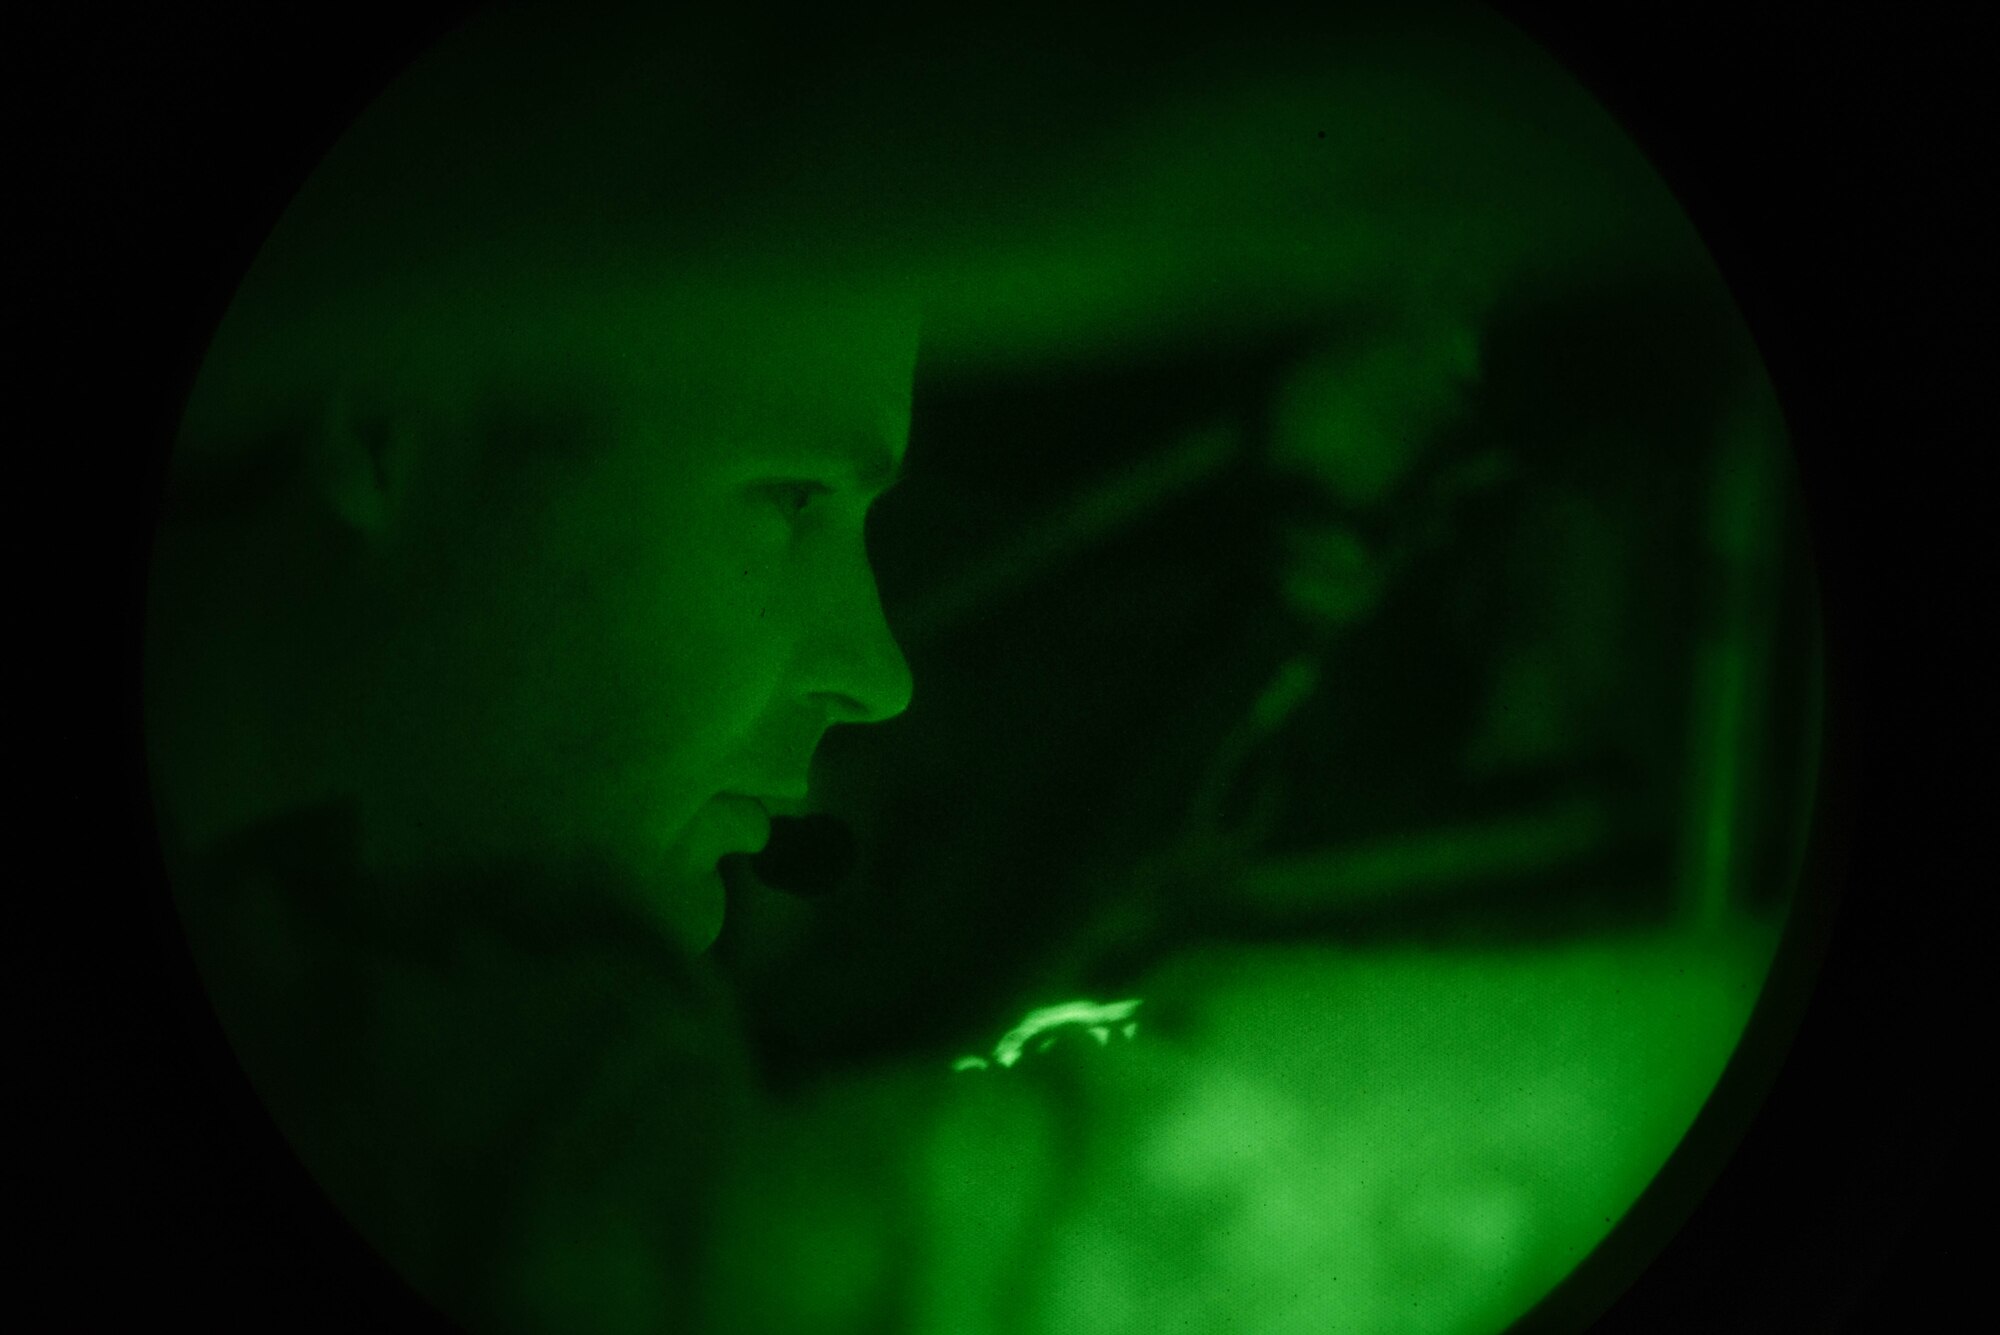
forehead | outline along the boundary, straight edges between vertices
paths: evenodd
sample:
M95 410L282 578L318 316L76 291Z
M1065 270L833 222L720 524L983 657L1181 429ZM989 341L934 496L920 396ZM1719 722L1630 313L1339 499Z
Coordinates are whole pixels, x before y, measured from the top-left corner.
M470 234L449 264L407 254L380 274L353 260L351 281L336 281L308 264L274 265L245 284L219 330L189 404L182 434L192 440L256 439L259 426L307 411L332 392L373 412L435 411L448 419L482 412L496 400L531 405L597 398L649 420L754 437L870 432L902 448L919 339L917 304L909 288L785 259L781 247L742 246L735 256L695 256L658 235L570 231L535 236Z
M795 465L849 469L865 485L880 487L899 464L907 442L919 327L913 303L847 290L835 296L813 285L802 285L695 292L682 285L644 294L636 285L598 294L550 285L532 300L524 293L514 308L537 315L514 330L470 330L430 364L445 371L429 393L444 392L481 421L475 435L487 456L513 438L524 457L569 453L596 454L615 442L658 455L661 463Z
M498 359L504 365L547 353L550 370L571 372L581 383L601 383L633 410L689 421L718 431L790 434L828 432L889 438L899 452L906 432L920 329L914 304L895 295L802 282L700 288L674 282L551 296L545 346Z
M732 465L838 469L870 489L886 486L906 449L916 348L916 325L893 311L778 306L739 308L688 323L677 321L660 336L635 338L620 360L628 390L622 404L639 439L671 432L676 454L724 467Z

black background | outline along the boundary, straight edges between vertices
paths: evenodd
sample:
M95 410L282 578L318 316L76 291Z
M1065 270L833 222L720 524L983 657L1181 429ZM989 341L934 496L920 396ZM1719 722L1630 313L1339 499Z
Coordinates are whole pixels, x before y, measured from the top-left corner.
M1830 640L1829 796L1814 852L1818 913L1799 943L1824 969L1767 1102L1679 1236L1592 1328L1606 1332L1936 1330L1970 1289L1956 1212L1968 1168L1959 1074L1980 1058L1961 1034L1966 912L1991 873L1956 841L1983 826L1964 690L1975 671L1965 659L1991 609L1958 545L1977 440L1972 431L1972 195L1992 156L1973 142L1970 6L1865 13L1776 6L1506 5L1610 106L1679 191L1737 289L1791 417L1823 567ZM12 119L27 344L17 375L17 440L17 522L31 538L22 588L46 602L50 629L16 641L16 661L40 682L20 695L22 732L53 725L58 747L16 765L38 796L19 812L14 961L25 995L14 1098L47 1119L17 1145L14 1200L32 1235L21 1301L55 1300L54 1329L189 1320L197 1329L398 1330L415 1320L400 1284L327 1217L241 1084L184 966L158 877L138 747L137 657L144 554L165 442L202 349L256 243L341 126L462 7L206 6L199 16L87 6L11 23L27 95ZM1557 1298L1590 1311L1632 1256ZM1734 1103L1753 1106L1759 1080L1747 1078Z

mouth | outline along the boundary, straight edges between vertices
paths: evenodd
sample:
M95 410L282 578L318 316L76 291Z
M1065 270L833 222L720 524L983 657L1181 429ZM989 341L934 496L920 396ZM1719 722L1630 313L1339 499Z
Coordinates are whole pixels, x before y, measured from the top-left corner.
M802 784L796 788L782 791L772 790L723 794L729 797L742 797L757 803L771 816L797 816L805 813L808 801L807 788Z
M785 821L767 848L746 863L758 883L769 889L806 899L816 899L839 890L856 865L858 849L854 831L843 819L827 813L807 813Z

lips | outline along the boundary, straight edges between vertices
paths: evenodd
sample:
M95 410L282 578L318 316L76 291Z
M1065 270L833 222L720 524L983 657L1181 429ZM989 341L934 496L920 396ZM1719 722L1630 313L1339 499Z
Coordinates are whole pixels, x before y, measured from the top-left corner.
M723 813L727 825L726 850L732 852L756 853L763 849L770 839L772 814L764 799L744 794L726 793L718 796L714 805Z
M757 802L769 816L795 816L804 812L807 795L806 789L802 786L796 789L787 791L756 791L738 794L726 794L726 796L741 796Z

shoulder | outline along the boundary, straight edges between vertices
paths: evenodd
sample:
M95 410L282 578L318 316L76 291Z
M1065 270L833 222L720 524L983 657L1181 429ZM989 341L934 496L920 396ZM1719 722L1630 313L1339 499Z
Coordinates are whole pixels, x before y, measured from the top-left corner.
M325 809L270 823L187 861L175 883L187 931L225 1032L279 1126L333 1201L414 1283L441 1296L490 1292L535 1238L640 1224L669 1228L700 1197L705 1165L753 1098L754 1073L729 990L706 961L682 953L596 886L554 884L527 869L492 869L416 886L387 887L358 871L352 815Z

